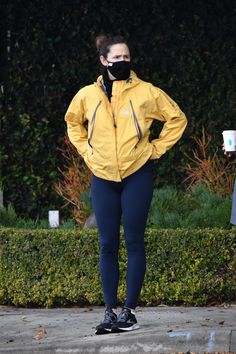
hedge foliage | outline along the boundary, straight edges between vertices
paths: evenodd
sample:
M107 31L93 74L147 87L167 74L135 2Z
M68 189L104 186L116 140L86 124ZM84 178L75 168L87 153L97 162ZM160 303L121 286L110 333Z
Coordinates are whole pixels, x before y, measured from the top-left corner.
M202 184L203 185L197 185L190 190L189 191L183 192L172 187L155 188L148 217L147 224L149 227L160 228L217 228L230 228L230 221L232 205L232 201L230 197L223 196L209 191L207 186ZM9 226L5 224L4 226Z
M99 247L98 242L98 236L96 231L58 230L32 230L0 228L0 304L11 304L25 306L35 305L40 306L50 306L75 304L80 305L88 304L99 305L103 303L103 299L98 270ZM139 303L151 305L161 304L179 304L204 305L213 301L228 301L235 300L236 272L236 228L229 230L218 229L172 230L162 230L146 229L147 272ZM125 296L125 272L127 259L123 240L120 252L120 269L119 302L123 303Z
M192 148L188 137L193 133L199 133L203 125L215 138L213 145L221 144L221 130L235 128L235 61L236 3L228 0L175 1L171 0L160 1L152 0L146 2L138 0L134 2L114 1L108 5L107 0L73 1L53 0L46 3L39 0L1 1L1 71L0 109L1 123L1 150L2 172L1 180L4 190L5 203L12 202L18 213L29 216L44 215L48 209L59 208L61 203L53 191L53 187L59 176L57 168L63 166L63 159L58 150L62 145L65 132L64 114L72 97L81 87L94 81L99 73L98 61L94 45L94 37L102 31L127 35L132 49L133 66L141 78L152 82L163 89L179 103L189 120L189 125L184 137L175 148L163 157L157 166L158 184L178 184L182 181L178 168L186 163L183 153Z

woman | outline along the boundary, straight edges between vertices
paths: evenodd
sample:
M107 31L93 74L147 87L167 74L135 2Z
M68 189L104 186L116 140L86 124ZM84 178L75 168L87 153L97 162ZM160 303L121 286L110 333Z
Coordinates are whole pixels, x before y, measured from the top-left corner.
M104 320L96 328L96 334L133 330L139 328L135 315L135 309L143 282L146 266L144 243L144 233L153 191L153 178L150 160L158 159L180 139L186 126L186 117L175 102L164 92L150 83L145 82L138 78L131 68L131 60L130 51L125 39L120 36L101 36L96 39L97 47L102 68L102 74L94 84L82 88L74 97L67 111L65 118L67 125L69 138L93 173L91 189L93 207L97 222L100 240L100 272L106 308ZM119 269L118 258L121 217L123 225L128 259L126 278L127 294L125 302L120 314L116 315L117 297L117 291L119 279ZM149 142L150 128L154 119L164 122L163 129L157 138Z
M231 216L230 222L232 225L236 225L236 179L235 177L234 183L234 187L232 197L232 201Z
M231 215L230 222L232 225L236 225L236 177L234 180L234 185L233 189L232 200ZM230 152L226 151L225 152L225 147L223 143L223 147L224 153L227 157L231 157L236 155L236 147L235 145L235 150Z

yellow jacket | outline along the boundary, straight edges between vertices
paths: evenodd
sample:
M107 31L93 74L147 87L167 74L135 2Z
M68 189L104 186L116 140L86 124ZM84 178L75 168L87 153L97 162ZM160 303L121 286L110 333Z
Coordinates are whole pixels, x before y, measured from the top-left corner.
M102 81L102 76L99 77L96 83L87 86L81 89L74 97L68 108L65 117L69 138L72 143L77 149L94 175L107 180L120 181L136 171L149 159L158 159L178 141L182 135L187 123L186 117L175 102L164 92L150 83L145 82L138 78L134 72L131 72L131 77L127 80L114 81L112 89L111 103L107 98ZM158 138L149 142L150 127L154 119L165 122Z

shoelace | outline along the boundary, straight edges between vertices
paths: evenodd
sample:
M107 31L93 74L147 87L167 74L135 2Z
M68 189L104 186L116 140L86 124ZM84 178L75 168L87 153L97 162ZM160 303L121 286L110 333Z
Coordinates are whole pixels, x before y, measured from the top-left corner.
M108 323L113 322L116 318L115 314L111 312L107 311L106 310L104 318L104 322Z
M126 309L124 309L118 316L117 320L121 322L126 322L130 315L130 312Z

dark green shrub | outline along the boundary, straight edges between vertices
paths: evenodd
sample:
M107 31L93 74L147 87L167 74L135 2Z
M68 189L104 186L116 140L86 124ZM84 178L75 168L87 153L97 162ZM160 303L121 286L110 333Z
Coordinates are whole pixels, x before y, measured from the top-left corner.
M17 215L15 210L13 206L10 204L6 207L0 208L0 226L11 227L21 227L19 228L25 227L25 220L21 217ZM31 224L32 224L31 220L30 223Z
M50 306L76 304L80 305L87 304L99 305L103 303L103 297L98 272L98 263L99 253L98 236L96 231L60 230L21 230L1 228L0 233L0 303L27 306L33 305L42 306ZM212 301L228 301L235 300L236 270L236 259L235 255L236 239L236 230L211 229L187 230L182 229L170 230L155 230L147 229L146 234L147 272L140 299L140 304L156 305L160 303L202 305ZM120 270L119 303L123 302L125 298L125 269L127 260L123 239L120 254Z
M185 192L179 191L172 187L170 187L155 189L148 219L148 225L153 227L164 228L173 228L184 227L188 228L203 227L230 227L231 199L229 196L224 196L211 192L206 185L199 185L194 187L190 190Z

